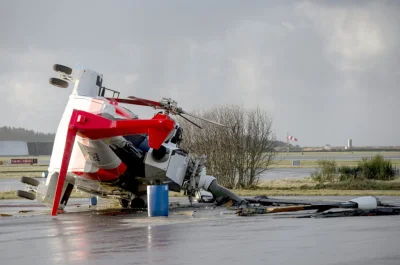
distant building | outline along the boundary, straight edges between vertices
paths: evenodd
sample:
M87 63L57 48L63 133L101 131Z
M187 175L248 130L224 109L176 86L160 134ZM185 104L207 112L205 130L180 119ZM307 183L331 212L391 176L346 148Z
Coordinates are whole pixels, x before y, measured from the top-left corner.
M348 139L347 149L351 149L352 147L352 139Z
M331 145L327 144L326 144L324 148L326 150L331 150Z

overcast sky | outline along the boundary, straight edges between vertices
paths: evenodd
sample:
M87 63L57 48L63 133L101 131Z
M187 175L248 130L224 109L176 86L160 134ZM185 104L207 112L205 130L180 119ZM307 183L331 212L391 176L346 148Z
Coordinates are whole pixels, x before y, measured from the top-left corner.
M219 104L240 104L246 107L260 106L270 112L274 120L273 127L279 139L284 140L287 132L298 138L300 146L335 145L346 145L347 139L352 137L354 146L369 145L400 145L400 27L400 1L239 1L229 0L174 1L96 1L0 1L0 126L24 127L44 132L55 132L71 89L60 89L50 85L48 79L55 75L51 65L58 63L70 66L81 64L103 74L105 86L121 91L121 96L133 95L157 100L164 96L174 98L186 110L204 109ZM152 112L141 107L128 107L143 117L148 117Z

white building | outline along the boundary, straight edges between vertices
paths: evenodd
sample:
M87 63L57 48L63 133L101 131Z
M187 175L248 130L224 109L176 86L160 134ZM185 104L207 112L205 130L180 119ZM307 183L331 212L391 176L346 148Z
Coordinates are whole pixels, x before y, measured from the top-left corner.
M351 149L352 147L352 139L348 139L347 149Z

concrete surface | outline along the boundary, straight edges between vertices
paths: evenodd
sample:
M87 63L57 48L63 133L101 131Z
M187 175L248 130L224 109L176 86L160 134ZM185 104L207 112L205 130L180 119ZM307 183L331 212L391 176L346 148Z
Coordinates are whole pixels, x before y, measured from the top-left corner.
M19 204L25 204L25 209L35 209L39 214L29 213L0 218L0 264L140 264L259 264L334 265L400 264L399 242L400 234L400 216L384 217L362 217L319 219L276 218L288 215L275 216L239 217L224 209L191 209L183 211L171 211L170 216L166 218L148 218L145 213L137 214L106 215L93 211L88 211L87 205L75 206L80 203L86 204L86 200L75 199L67 209L71 212L55 217L42 214L44 210L34 202L17 200L5 202L1 201L0 213L4 210L15 211ZM308 197L308 199L337 200L344 200L352 197ZM399 197L379 197L383 201L392 203L400 201ZM171 201L184 202L184 199L171 199Z

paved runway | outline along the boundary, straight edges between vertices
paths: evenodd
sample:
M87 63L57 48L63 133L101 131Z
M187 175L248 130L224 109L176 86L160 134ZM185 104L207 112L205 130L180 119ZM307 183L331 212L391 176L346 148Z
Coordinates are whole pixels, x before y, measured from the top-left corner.
M167 218L149 218L144 214L132 214L109 216L88 212L73 212L53 218L46 215L27 214L22 216L0 218L0 264L118 264L199 264L203 265L214 264L256 264L337 265L400 264L399 242L400 234L400 216L388 217L365 217L318 219L276 219L271 216L243 217L221 214L221 210L204 209L196 212L193 217L189 214L172 214ZM400 202L398 197L382 198L382 200ZM338 197L325 198L318 199L347 199ZM77 207L71 206L69 211L77 211ZM8 203L21 203L21 201L12 201ZM72 201L81 203L82 199ZM0 207L0 212L6 207ZM3 206L5 201L0 201Z
M316 171L318 169L314 168L298 168L295 167L291 168L273 168L269 169L260 175L260 179L263 180L276 180L295 179L302 179L306 177L310 177L312 172Z
M339 160L343 161L344 160L348 160L353 161L360 160L364 157L371 157L374 155L370 154L366 154L358 153L352 154L350 153L337 155L339 154L329 154L329 152L325 152L318 155L310 155L305 152L303 155L300 151L299 153L290 153L287 155L285 154L279 155L274 159L279 161L282 160L315 160L326 159ZM386 159L396 160L400 160L400 153L396 152L395 154L389 153L382 153L383 157Z

